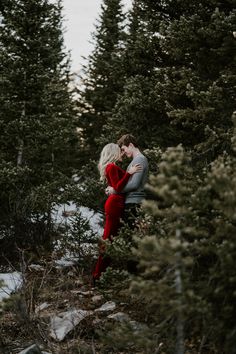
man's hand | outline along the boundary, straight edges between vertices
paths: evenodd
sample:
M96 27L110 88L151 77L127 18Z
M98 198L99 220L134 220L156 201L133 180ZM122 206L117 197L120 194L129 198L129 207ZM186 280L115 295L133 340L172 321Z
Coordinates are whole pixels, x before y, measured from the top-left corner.
M116 194L116 192L113 187L109 186L105 189L106 196L107 194L108 196L112 194Z

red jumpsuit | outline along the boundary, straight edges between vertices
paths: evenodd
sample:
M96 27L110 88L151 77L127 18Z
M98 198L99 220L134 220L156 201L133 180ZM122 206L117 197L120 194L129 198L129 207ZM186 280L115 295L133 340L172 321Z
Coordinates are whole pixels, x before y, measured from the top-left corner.
M103 237L104 240L109 239L111 240L111 236L116 236L118 232L120 226L120 222L123 215L124 209L125 195L121 193L121 192L128 181L131 175L113 163L109 163L106 167L105 172L106 178L109 186L113 187L117 194L113 194L108 197L105 203L105 223ZM100 277L101 273L105 271L107 267L110 263L110 259L107 257L104 259L102 255L100 255L93 273L93 278L97 279Z

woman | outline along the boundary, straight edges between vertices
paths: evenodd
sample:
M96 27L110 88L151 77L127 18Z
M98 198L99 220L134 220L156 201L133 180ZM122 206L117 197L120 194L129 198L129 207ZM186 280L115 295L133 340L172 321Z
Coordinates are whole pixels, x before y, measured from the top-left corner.
M118 166L116 164L117 161L121 161L121 154L120 149L118 145L113 143L105 145L101 153L99 162L98 167L100 174L100 179L107 182L109 186L113 187L117 194L111 194L107 199L105 203L105 223L103 236L103 240L109 239L111 242L113 237L117 235L118 231L123 215L125 203L125 195L121 193L123 189L132 174L136 173L141 171L142 167L138 164L131 166L128 172L123 170ZM101 253L100 255L93 273L93 280L99 279L101 273L105 271L107 267L110 263L110 259L108 257L104 258Z

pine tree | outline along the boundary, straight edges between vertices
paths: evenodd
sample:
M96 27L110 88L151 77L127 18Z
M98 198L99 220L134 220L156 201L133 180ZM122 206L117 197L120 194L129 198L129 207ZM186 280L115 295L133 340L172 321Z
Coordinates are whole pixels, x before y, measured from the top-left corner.
M186 307L187 303L185 289L185 285L188 281L189 277L188 273L192 266L192 260L190 256L190 246L188 236L192 219L189 196L193 193L192 172L189 166L189 158L185 153L182 146L176 148L169 148L163 155L159 167L159 174L151 176L149 188L151 189L154 199L145 203L144 208L147 214L139 228L135 231L137 248L133 248L134 259L139 260L139 273L134 276L127 294L131 308L131 318L135 316L141 323L138 327L133 328L127 323L107 336L111 338L118 331L119 337L117 347L114 343L115 348L128 349L128 342L133 344L133 352L157 353L161 343L165 343L163 349L165 353L183 353L184 341L184 333L186 325Z
M235 56L235 42L233 36L235 17L232 1L201 2L200 7L193 2L175 1L156 2L147 0L136 0L131 14L130 37L126 44L127 73L124 88L124 93L120 96L109 120L107 131L117 132L117 136L128 131L140 136L143 146L151 146L160 145L164 147L181 143L189 149L194 149L196 159L200 161L210 161L225 149L230 149L230 136L232 129L232 124L229 118L234 110L235 94L233 88L235 84L234 66Z
M235 186L236 174L236 154L235 156L236 148L236 116L234 112L232 116L234 128L233 136L231 140L232 146L232 152L231 157L226 153L216 159L212 165L212 167L207 176L205 182L206 187L202 191L202 196L208 194L204 197L208 202L208 211L210 208L212 216L209 225L211 235L209 248L210 248L215 260L208 269L209 275L208 281L209 287L205 289L203 296L208 302L211 310L209 315L209 322L214 323L214 327L209 334L210 340L215 341L218 350L227 353L236 353L234 341L234 336L236 328L234 319L236 311L235 300L235 290L236 274L234 266L234 261L236 254L236 231L235 214L236 192Z
M159 173L150 177L150 187L154 200L146 201L144 205L147 215L140 228L146 230L146 235L141 235L136 229L136 236L137 248L133 249L134 257L139 260L139 274L133 276L133 280L128 290L123 289L129 302L130 317L140 319L139 327L133 326L129 322L117 326L106 335L106 341L111 346L111 339L116 335L117 343L112 346L126 351L132 342L132 351L151 353L161 349L166 353L181 353L185 351L219 353L235 353L234 337L235 329L235 269L234 264L236 244L235 237L236 233L235 224L235 156L223 155L215 160L210 171L206 169L204 173L196 176L190 166L190 160L180 145L176 148L169 148L163 155L159 167ZM232 148L235 153L235 135L232 140Z
M176 133L169 123L170 120L166 113L166 107L165 100L162 96L162 90L158 86L161 68L169 63L168 54L162 50L160 44L160 25L163 15L155 2L150 3L148 7L144 0L134 0L132 9L129 14L129 24L127 37L125 43L125 49L122 57L125 74L125 81L123 93L119 97L105 128L110 140L115 140L121 135L130 132L139 137L141 146L147 147L160 145L164 147L177 143Z
M1 188L2 228L12 236L30 240L35 228L40 227L50 230L50 212L52 203L62 182L63 175L70 175L71 165L73 165L73 149L77 142L75 122L76 116L70 90L69 63L63 48L63 35L62 31L61 2L53 4L46 0L41 0L36 3L32 0L18 2L9 0L5 4L1 12L3 19L0 36L2 51L0 90L0 126L1 181L6 188ZM32 218L38 220L45 221L44 227L32 223ZM40 232L42 239L46 237L42 228Z
M123 75L120 57L123 50L123 43L124 37L123 24L124 16L122 12L121 0L104 0L101 9L101 14L99 19L99 23L96 27L96 31L93 37L95 44L95 49L89 57L87 67L85 67L84 75L82 79L82 85L84 88L80 90L80 99L78 103L80 114L79 126L82 130L82 136L84 144L84 148L83 153L85 157L98 157L98 148L99 140L103 131L103 127L111 111L115 104L118 94L122 91L123 83Z
M155 175L150 178L150 187L154 200L146 202L145 207L147 214L146 237L137 237L138 248L134 250L134 256L140 260L140 274L135 277L127 296L133 303L133 315L146 324L140 331L130 326L121 326L108 334L109 346L115 333L119 341L113 347L126 351L131 342L133 351L151 353L160 351L159 342L164 343L164 351L168 353L183 353L185 344L187 349L197 352L226 353L235 353L233 340L235 331L235 273L233 262L235 255L235 140L231 116L235 108L235 76L234 72L235 44L233 29L235 22L235 13L233 1L204 1L200 3L185 1L174 1L156 2L149 0L135 1L133 28L141 33L138 37L142 42L142 35L146 38L145 45L153 53L154 61L145 61L150 53L146 50L147 57L139 57L141 50L132 31L134 51L129 51L129 63L134 58L132 67L126 66L127 75L123 93L119 97L108 123L113 138L123 132L129 131L140 137L144 146L171 145L182 142L188 154L180 147L167 149Z
M166 66L163 72L165 76L158 85L162 90L162 96L166 103L166 112L171 120L171 124L181 131L181 141L185 146L194 150L196 159L201 160L211 161L220 153L226 149L230 149L230 135L232 131L231 115L234 109L235 95L233 88L235 84L234 66L235 56L235 42L232 34L235 21L234 3L230 1L204 1L198 6L194 2L178 1L166 1L164 6L176 9L176 17L171 19L167 17L160 25L160 31L162 35L161 44L162 48L170 57L172 64Z

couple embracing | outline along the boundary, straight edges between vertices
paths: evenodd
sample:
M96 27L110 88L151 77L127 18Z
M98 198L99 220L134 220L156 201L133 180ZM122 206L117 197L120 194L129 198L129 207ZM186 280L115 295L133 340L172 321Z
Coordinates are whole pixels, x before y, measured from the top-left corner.
M106 193L108 197L105 203L105 224L102 239L112 241L113 237L117 235L119 229L122 221L132 228L140 206L142 201L145 197L144 187L147 181L148 171L148 162L146 157L141 152L135 138L130 134L126 134L121 137L116 144L112 143L105 145L101 153L98 167L100 174L100 178L107 183ZM93 280L98 280L102 272L104 272L110 263L110 259L103 256L102 251L93 272ZM120 168L116 163L121 161L124 156L132 159L126 171Z

